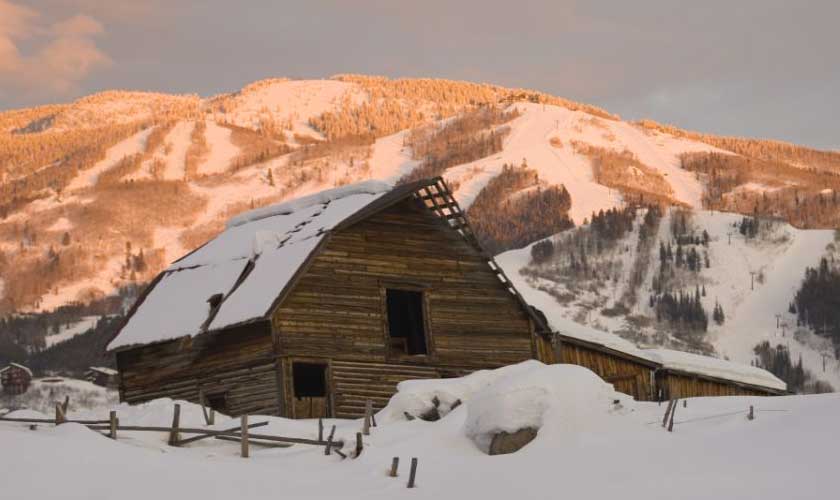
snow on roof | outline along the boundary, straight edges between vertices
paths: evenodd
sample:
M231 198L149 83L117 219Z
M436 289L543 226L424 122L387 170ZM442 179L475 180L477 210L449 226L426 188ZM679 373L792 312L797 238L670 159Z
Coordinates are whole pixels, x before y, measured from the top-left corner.
M109 344L108 349L153 343L197 334L204 330L214 330L241 323L266 315L277 297L330 230L392 189L392 184L375 181L368 181L324 191L284 203L246 212L230 220L225 231L196 250L171 264L157 279L115 339ZM222 301L212 316L210 298L221 293Z
M103 367L91 366L88 370L102 373L106 375L117 375L118 371L114 369Z
M25 366L22 365L17 363L11 362L10 364L5 367L1 369L0 368L0 373L2 373L8 370L13 367L24 370L27 374L31 376L33 375L31 370Z
M787 384L769 372L760 368L702 355L666 349L645 349L641 350L647 358L660 364L666 368L735 381L747 384L782 390L787 390Z

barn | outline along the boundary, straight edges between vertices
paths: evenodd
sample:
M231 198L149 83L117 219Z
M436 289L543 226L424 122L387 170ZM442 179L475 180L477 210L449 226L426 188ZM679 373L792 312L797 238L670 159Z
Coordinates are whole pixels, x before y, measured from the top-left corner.
M32 380L33 375L30 369L18 363L11 363L0 370L0 385L2 385L3 393L12 396L24 394L27 390Z
M362 415L367 400L383 408L401 380L459 376L478 369L499 367L536 357L536 336L548 334L541 320L525 302L492 258L482 251L445 183L438 178L395 187L371 181L335 189L274 206L254 210L230 220L224 232L166 268L137 300L108 348L116 352L122 400L133 403L164 396L196 401L200 393L212 408L227 414L260 413L300 418L325 416L350 417Z
M171 264L153 280L131 309L108 348L116 353L121 400L133 403L164 397L202 401L224 414L274 414L294 418L361 416L369 399L377 409L383 407L404 379L457 377L479 369L494 368L530 359L583 365L638 400L653 400L676 391L659 387L687 373L672 367L666 373L662 360L609 333L562 328L527 303L494 258L483 252L444 180L437 178L398 186L372 181L337 188L236 216L217 237Z

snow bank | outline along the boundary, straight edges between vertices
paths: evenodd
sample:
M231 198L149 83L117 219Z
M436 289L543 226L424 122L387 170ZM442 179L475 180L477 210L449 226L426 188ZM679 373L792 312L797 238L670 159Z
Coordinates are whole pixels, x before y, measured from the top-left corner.
M433 380L412 380L398 384L398 391L377 419L388 423L405 419L406 412L414 417L435 409L434 400L439 401L437 409L442 418L465 407L466 415L462 432L483 451L487 452L494 435L503 432L511 433L524 428L540 429L547 426L554 432L560 431L567 432L593 425L598 419L608 415L615 409L615 400L631 403L628 396L615 392L612 386L587 369L579 366L562 364L548 365L533 360L492 370L482 370L460 378Z
M642 351L648 359L661 364L666 368L731 380L753 385L768 387L780 390L787 390L786 384L769 372L760 368L701 355L665 349L646 349Z

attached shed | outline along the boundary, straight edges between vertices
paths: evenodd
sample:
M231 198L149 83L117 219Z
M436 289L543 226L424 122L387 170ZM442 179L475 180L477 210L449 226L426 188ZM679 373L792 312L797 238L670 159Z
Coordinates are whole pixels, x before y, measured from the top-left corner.
M202 393L211 407L228 414L263 413L298 418L326 416L349 417L362 416L367 399L377 408L384 407L401 380L459 376L478 369L494 368L537 357L537 337L548 334L542 321L524 301L495 261L481 249L460 209L442 179L438 178L395 187L372 181L339 188L278 205L252 211L231 220L223 233L162 271L135 304L108 349L116 351L122 400L133 403L164 396L195 401Z
M31 370L25 366L17 363L11 363L0 370L0 385L2 385L3 393L7 395L19 395L23 394L27 391L33 376Z
M663 400L678 398L709 396L732 396L739 395L762 396L787 395L787 384L769 372L760 368L701 355L665 349L647 349L643 351L648 358L662 365L656 372L657 397Z
M639 401L653 400L656 394L654 374L660 365L644 356L631 344L616 336L580 325L575 328L556 331L547 336L538 336L537 341L537 359L547 364L563 363L580 365L589 369L614 386L616 390L632 396ZM548 319L541 310L534 311L549 328L555 328L562 325L557 318Z

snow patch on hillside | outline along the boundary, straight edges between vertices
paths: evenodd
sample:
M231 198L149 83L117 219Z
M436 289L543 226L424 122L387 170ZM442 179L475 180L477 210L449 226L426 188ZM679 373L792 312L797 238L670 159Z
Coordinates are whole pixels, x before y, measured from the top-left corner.
M108 149L104 159L94 164L92 167L81 172L70 182L65 190L69 193L80 189L93 187L101 174L108 170L125 157L143 152L146 144L146 140L154 127L149 127L118 143L114 146Z
M239 148L231 142L231 135L232 131L229 128L220 126L214 121L208 119L205 131L205 137L210 150L206 160L199 165L198 170L198 175L210 175L223 173L227 171L232 161L240 152Z
M46 344L48 348L53 346L58 343L65 341L96 326L96 324L99 318L96 316L86 316L79 321L64 325L61 326L57 334L47 335L46 340Z
M403 176L411 172L421 162L412 158L411 148L404 145L407 132L403 131L392 135L380 138L375 142L370 160L372 178L394 183Z
M325 112L335 110L344 98L359 103L367 98L356 84L332 80L278 80L258 82L245 88L235 99L235 108L224 115L227 120L238 125L251 128L258 128L261 117L268 116L279 123L291 125L289 132L322 138L308 123L309 119Z

